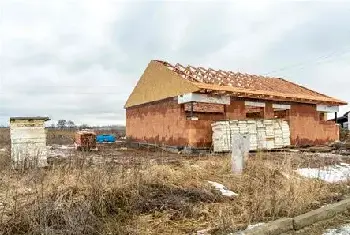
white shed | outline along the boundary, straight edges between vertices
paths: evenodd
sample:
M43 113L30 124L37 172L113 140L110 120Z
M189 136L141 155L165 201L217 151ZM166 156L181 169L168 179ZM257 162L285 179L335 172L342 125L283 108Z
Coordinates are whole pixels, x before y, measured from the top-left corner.
M47 165L47 158L46 135L46 131L44 125L46 121L51 120L47 117L11 117L10 120L11 147L11 154L12 164L14 168L22 168L33 167L37 166L42 167Z

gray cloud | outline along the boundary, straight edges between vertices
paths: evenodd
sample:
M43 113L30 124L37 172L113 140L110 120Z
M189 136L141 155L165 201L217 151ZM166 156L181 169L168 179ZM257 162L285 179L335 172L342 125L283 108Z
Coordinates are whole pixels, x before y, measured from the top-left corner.
M28 115L48 115L55 120L63 118L74 120L78 123L108 124L125 123L124 103L145 68L151 59L162 59L174 62L260 74L264 74L273 71L272 75L283 77L345 100L350 98L346 88L350 85L348 77L350 68L347 62L350 57L350 53L345 53L350 47L349 42L350 32L348 28L350 3L344 2L295 2L279 1L261 2L237 1L231 2L219 1L205 2L199 6L198 2L139 2L89 1L83 4L79 1L64 1L36 2L3 0L0 4L3 13L0 28L1 39L0 56L0 124L7 123L9 116ZM316 59L331 53L332 57L320 62Z

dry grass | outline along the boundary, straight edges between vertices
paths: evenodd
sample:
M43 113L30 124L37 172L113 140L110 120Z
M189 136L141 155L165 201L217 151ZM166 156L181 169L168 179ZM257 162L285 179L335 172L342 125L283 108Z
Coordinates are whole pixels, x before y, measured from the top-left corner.
M74 143L74 136L76 131L74 130L64 130L52 129L48 129L47 132L47 144L50 145L55 144L62 145L66 145Z
M0 234L190 234L202 229L212 228L218 234L244 228L249 224L297 215L340 199L349 192L346 183L334 185L320 181L301 178L294 174L293 170L298 167L315 167L334 163L339 160L309 156L303 156L299 153L285 154L260 153L251 157L247 163L244 173L238 177L230 172L230 160L228 156L216 156L190 157L143 150L122 152L112 148L99 151L98 157L107 159L105 163L93 165L87 160L89 156L74 156L65 162L54 165L48 169L40 169L23 172L16 172L9 169L9 151L0 153ZM51 130L48 134L48 144L72 144L74 132ZM224 197L207 184L208 180L215 181L223 184L240 195L233 198ZM5 146L9 149L9 136L8 129L0 129L0 147ZM115 161L111 163L108 159L113 157Z
M69 163L53 166L49 169L36 170L20 173L6 169L1 172L0 191L0 234L190 234L202 229L213 228L217 233L240 229L252 223L300 214L328 203L339 200L347 192L346 184L332 185L320 181L303 179L293 174L292 159L286 155L278 161L268 160L265 153L250 158L244 173L240 176L231 174L229 156L207 157L201 160L191 161L184 160L175 165L160 165L152 161L145 161L141 164L130 167L108 163L95 166L90 166L83 161L74 159ZM223 184L240 195L231 199L220 195L207 184L207 180L216 181Z
M10 143L10 132L9 128L0 128L0 147L2 146L9 145Z

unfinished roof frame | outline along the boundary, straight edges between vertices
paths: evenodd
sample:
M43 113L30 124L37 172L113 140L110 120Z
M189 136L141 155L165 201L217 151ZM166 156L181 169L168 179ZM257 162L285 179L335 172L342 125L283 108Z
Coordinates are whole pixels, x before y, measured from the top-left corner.
M274 78L270 77L237 73L231 71L215 70L211 68L206 69L202 67L196 67L189 65L186 67L178 63L174 66L167 62L163 61L158 61L166 66L171 70L179 74L183 78L188 80L200 88L199 92L203 93L224 94L228 94L240 97L247 97L280 101L289 100L305 103L317 103L321 102L323 103L345 105L346 102L335 99L302 86L296 84L281 78ZM280 94L277 92L271 92L271 86L279 86L276 84L269 84L277 81L280 81L285 84L289 84L293 88L299 88L309 92L313 96L286 94ZM252 87L254 89L246 88L248 87Z
M186 67L179 64L173 65L167 62L156 60L151 61L138 82L134 90L129 97L125 105L126 108L155 101L190 93L198 94L219 95L241 98L281 102L291 102L309 104L338 106L347 104L347 102L322 94L281 78L277 78L239 73L229 71L215 70L211 68L207 69L200 67L188 66Z

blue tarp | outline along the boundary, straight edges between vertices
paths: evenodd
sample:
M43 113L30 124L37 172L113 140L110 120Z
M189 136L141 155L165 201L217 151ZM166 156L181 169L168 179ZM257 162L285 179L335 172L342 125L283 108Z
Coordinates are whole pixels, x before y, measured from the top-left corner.
M103 134L105 135L97 135L96 137L96 141L99 143L105 143L103 142L112 143L116 141L116 140L115 136L111 135Z

